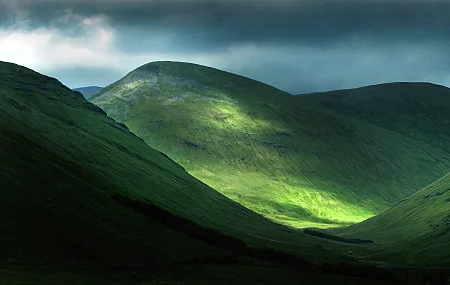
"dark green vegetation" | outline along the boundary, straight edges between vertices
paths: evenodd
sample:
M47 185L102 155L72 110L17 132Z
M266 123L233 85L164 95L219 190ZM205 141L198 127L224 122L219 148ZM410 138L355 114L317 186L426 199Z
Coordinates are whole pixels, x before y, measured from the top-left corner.
M354 238L346 238L334 235L329 234L313 229L303 229L304 233L309 235L318 237L337 241L341 242L352 243L374 243L374 241L373 240L369 240Z
M83 94L83 96L87 99L88 99L98 93L103 89L103 87L93 86L89 86L87 87L83 87L72 89L73 91L77 91Z
M91 100L117 121L126 124L130 130L151 146L167 155L182 166L192 175L239 203L275 221L296 227L328 227L356 223L377 214L443 176L450 168L450 156L442 150L392 131L313 105L305 96L294 96L254 80L214 69L193 64L172 62L155 62L143 66L133 71L95 96Z
M374 259L389 259L391 264L424 264L440 266L450 266L450 173L433 183L381 214L363 222L344 229L336 229L335 231L346 236L355 237L370 238L385 245L385 248L372 257Z
M361 120L386 129L394 131L416 140L421 141L450 153L450 88L428 83L408 83L398 82L364 87L353 89L309 94L305 97L311 102L329 109Z
M84 100L81 93L72 91L54 79L17 65L0 62L0 209L0 284L159 284L230 284L230 280L237 284L291 284L298 281L343 284L360 283L371 284L370 281L335 274L378 277L378 270L372 267L321 266L322 262L336 263L355 260L341 255L349 251L350 245L315 238L274 223L231 200L189 175L184 169L161 153L151 148L122 125L109 118L100 108ZM279 263L289 263L283 266L260 261L268 256ZM354 258L376 248L360 247ZM230 239L243 246L242 250L232 249Z

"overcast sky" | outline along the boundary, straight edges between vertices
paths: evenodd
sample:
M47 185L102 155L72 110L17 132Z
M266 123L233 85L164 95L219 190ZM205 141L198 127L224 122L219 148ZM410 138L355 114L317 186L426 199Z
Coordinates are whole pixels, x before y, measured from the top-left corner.
M92 85L106 86L140 65L153 61L164 60L194 62L251 77L292 93L303 93L355 87L391 81L425 81L450 86L450 0L444 0L239 0L181 0L0 0L0 60L17 63L57 78L71 88Z

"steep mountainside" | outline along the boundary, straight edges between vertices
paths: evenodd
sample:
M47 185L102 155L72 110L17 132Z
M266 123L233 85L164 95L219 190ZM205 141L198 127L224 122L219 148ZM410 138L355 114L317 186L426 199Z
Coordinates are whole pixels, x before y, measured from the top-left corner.
M93 86L89 86L87 87L83 87L72 89L73 91L77 91L83 94L83 96L87 99L88 99L98 93L103 89L103 87Z
M309 101L329 109L402 134L413 139L421 141L450 153L450 111L450 88L428 83L405 83L399 82L376 85L353 89L309 94L305 96Z
M17 65L0 62L0 189L2 196L0 200L0 221L2 228L0 239L0 264L11 262L27 265L108 264L118 265L150 263L163 264L226 254L227 244L219 246L202 241L186 233L182 226L170 227L165 224L167 218L163 215L162 223L158 221L155 211L136 203L143 202L154 204L167 211L192 220L199 224L245 240L251 246L273 247L316 260L339 258L333 252L331 247L319 249L313 247L317 240L302 233L280 226L245 208L192 177L181 167L159 152L151 148L122 125L109 118L100 108L84 100L80 93L72 91L54 79ZM129 206L141 208L140 212L150 213L150 219ZM129 197L129 202L120 197Z
M164 153L184 167L192 175L241 204L276 221L297 227L308 226L326 227L352 223L371 217L444 175L450 168L450 156L442 151L396 133L327 110L310 103L303 96L294 96L257 81L211 68L193 64L172 62L156 62L141 66L90 99L114 119L127 125L133 133L142 138L151 146Z
M430 264L444 266L450 266L450 173L410 197L404 200L385 212L368 220L345 229L339 229L334 231L350 236L369 238L386 245L386 248L373 257L381 259L388 257L393 262L400 264L408 263L417 265L424 264Z

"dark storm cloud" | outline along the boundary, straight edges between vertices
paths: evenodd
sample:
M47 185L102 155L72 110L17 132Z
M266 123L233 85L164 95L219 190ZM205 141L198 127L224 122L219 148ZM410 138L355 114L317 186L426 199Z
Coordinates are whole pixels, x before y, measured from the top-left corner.
M423 0L419 1L371 0L331 0L285 1L281 0L265 1L225 1L203 0L194 1L142 0L107 0L85 1L81 0L63 1L17 1L31 11L29 17L33 23L48 23L64 10L70 8L74 13L89 16L97 14L105 14L118 29L129 33L122 33L122 48L127 48L134 51L145 50L152 40L147 35L151 36L152 32L172 34L176 39L174 44L186 45L184 49L202 50L219 49L241 42L316 45L328 45L345 40L374 41L421 41L425 40L438 41L450 36L450 1ZM129 40L141 37L139 46Z
M325 46L348 40L396 42L407 40L413 41L440 40L445 36L450 37L450 2L416 1L328 1L224 1L218 2L206 1L186 2L182 4L167 4L159 1L145 5L137 3L122 7L119 12L118 6L111 6L107 14L123 25L134 25L142 27L141 31L156 29L176 33L178 42L202 49L221 48L238 43L258 43L297 44L319 46Z
M104 15L115 32L115 49L131 54L159 53L193 55L234 52L242 53L237 47L253 46L254 54L247 50L247 55L232 55L226 64L220 63L215 66L273 84L280 88L296 93L344 88L388 81L432 81L439 84L450 84L447 69L450 57L447 52L450 48L450 0L440 0L265 0L218 0L185 0L181 1L161 0L69 0L65 1L47 0L17 0L11 5L12 1L0 0L9 6L9 10L22 11L21 20L26 19L29 26L38 27L46 26L58 28L68 34L82 33L82 27L69 21L59 20L64 13L71 13L85 17ZM18 22L13 13L1 14L8 10L0 8L0 19L5 24Z

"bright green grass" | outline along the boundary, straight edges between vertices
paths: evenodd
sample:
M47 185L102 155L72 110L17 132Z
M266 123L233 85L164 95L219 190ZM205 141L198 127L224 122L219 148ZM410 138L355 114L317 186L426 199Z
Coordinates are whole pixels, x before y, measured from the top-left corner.
M23 67L6 63L0 63L0 192L0 223L2 227L0 238L0 265L9 262L31 265L55 265L78 264L89 266L156 263L163 264L191 260L197 257L225 255L225 251L209 245L158 223L150 222L146 217L119 204L110 198L110 194L119 192L139 200L148 200L167 210L193 220L199 224L217 229L227 234L244 239L249 245L272 247L317 261L339 261L352 246L306 236L299 231L274 223L231 200L191 176L178 165L150 147L143 141L103 114L98 107L84 100L80 93L73 92L53 78L46 77ZM361 247L359 252L372 251L373 247Z
M336 229L335 232L349 236L369 238L385 246L383 250L367 257L369 260L388 259L399 264L411 264L418 265L429 264L439 266L450 266L450 173L381 214L358 224L342 229Z
M358 222L373 216L442 176L450 169L450 156L442 151L396 133L344 116L338 115L309 103L304 97L291 95L269 86L253 80L214 69L192 64L169 62L158 62L145 65L130 73L122 79L106 88L91 100L117 121L125 123L133 133L142 138L152 147L166 154L184 167L192 175L239 203L277 222L296 227L316 226L326 228Z

